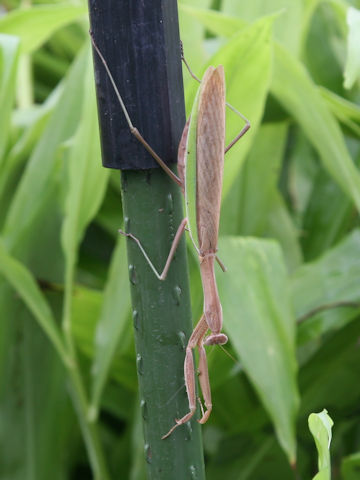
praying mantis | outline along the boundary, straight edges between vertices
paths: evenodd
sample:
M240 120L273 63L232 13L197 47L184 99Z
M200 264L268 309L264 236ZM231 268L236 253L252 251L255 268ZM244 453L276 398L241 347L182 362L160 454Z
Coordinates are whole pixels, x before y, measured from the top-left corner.
M179 185L184 195L186 216L179 225L164 267L160 274L155 268L138 238L128 232L118 231L122 234L136 242L153 272L160 281L165 280L182 234L187 230L199 258L204 300L203 312L187 343L184 364L184 376L189 408L189 412L179 419L175 419L175 424L161 439L167 439L177 427L189 421L195 415L197 404L195 382L195 370L193 350L198 347L199 356L198 369L200 386L206 410L201 406L202 416L198 423L204 424L209 418L212 408L211 393L205 345L224 345L228 339L222 331L223 316L215 276L215 259L225 272L225 268L217 256L217 251L224 158L225 153L249 130L250 124L248 120L225 100L225 78L223 66L208 67L201 81L194 75L186 61L181 48L181 57L190 73L200 84L189 119L185 125L178 149L178 176L169 168L146 141L133 124L105 59L96 44L90 32L93 46L102 62L112 84L131 132L137 138L173 181ZM245 121L245 125L229 145L225 148L225 109L226 105ZM205 336L210 329L210 334Z

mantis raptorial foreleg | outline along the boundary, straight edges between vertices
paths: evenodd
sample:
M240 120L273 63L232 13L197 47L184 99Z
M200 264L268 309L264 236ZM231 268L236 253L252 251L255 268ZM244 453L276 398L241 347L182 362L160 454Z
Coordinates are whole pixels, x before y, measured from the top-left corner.
M226 270L216 255L219 223L224 155L246 132L250 127L249 121L239 112L225 102L225 81L223 67L208 67L202 82L193 73L182 55L183 60L193 78L200 82L200 89L193 108L192 117L186 124L179 146L178 176L169 168L146 141L132 123L117 87L105 60L91 36L94 48L102 61L111 81L132 134L136 137L164 170L181 188L184 194L187 217L181 223L174 238L164 269L161 273L156 270L138 239L130 233L120 232L136 242L153 271L159 280L164 280L169 270L171 262L184 230L189 230L191 238L200 259L200 267L204 296L204 311L187 344L184 365L184 376L189 405L189 412L175 423L175 424L163 438L167 438L176 428L191 419L196 410L195 366L194 365L193 351L197 346L199 353L199 381L206 409L199 422L205 424L212 410L211 394L206 355L204 345L223 344L227 342L227 336L221 332L222 326L222 309L215 280L214 263L216 259L223 270ZM239 115L246 123L234 140L225 148L225 104ZM194 220L195 216L196 229L192 231L191 226L195 227ZM209 329L211 334L205 337Z

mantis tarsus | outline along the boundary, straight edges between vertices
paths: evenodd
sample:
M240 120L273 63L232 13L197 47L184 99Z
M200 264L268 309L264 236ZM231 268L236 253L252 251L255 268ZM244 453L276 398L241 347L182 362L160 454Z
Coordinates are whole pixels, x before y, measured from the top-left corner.
M212 410L211 395L206 355L204 345L225 344L228 340L226 335L222 332L222 309L218 293L214 269L215 259L224 268L216 254L217 250L221 198L224 155L246 132L250 127L249 121L241 114L225 102L225 80L223 66L208 67L201 81L193 74L182 54L182 58L192 77L199 81L200 85L191 115L184 128L178 151L178 176L165 164L133 125L106 61L91 36L93 45L105 68L112 84L131 132L143 145L164 170L181 188L185 198L186 218L180 223L163 270L160 274L151 262L140 242L133 234L120 231L120 233L134 240L138 245L154 273L160 281L165 279L180 239L185 229L189 231L192 242L199 256L201 274L204 296L204 307L202 316L193 331L187 345L184 366L184 376L190 411L180 419L175 419L175 425L162 438L166 438L179 426L190 420L196 410L195 370L193 355L193 351L197 346L199 353L199 381L206 409L199 421L202 424L206 422ZM225 149L225 109L226 105L247 122L240 132ZM208 330L212 332L206 337ZM196 222L196 229L192 228Z

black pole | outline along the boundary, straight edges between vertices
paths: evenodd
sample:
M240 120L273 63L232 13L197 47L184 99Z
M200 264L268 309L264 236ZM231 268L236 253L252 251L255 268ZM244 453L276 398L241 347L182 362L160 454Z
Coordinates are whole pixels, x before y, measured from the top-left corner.
M183 371L186 343L192 328L185 244L184 239L180 244L166 280L162 282L157 280L135 243L128 239L128 256L132 298L140 398L144 429L145 453L149 479L205 479L200 427L195 419L187 425L179 427L166 441L160 439L174 423L174 419L182 417L188 410ZM147 141L167 164L175 164L178 144L185 121L178 24L176 0L155 0L147 2L136 0L89 0L91 27L95 41L107 62L134 124ZM143 147L131 135L110 81L98 56L94 51L95 72L104 167L122 169L122 196L126 230L139 238L156 267L161 270L164 264L177 228L182 218L181 195L180 190L157 165Z
M184 100L180 54L180 44L176 0L155 0L151 1L129 0L89 0L91 27L95 41L106 60L114 77L133 123L162 159L167 163L176 162L177 146L185 121ZM157 168L158 164L154 160L131 134L110 81L98 56L94 55L94 60L102 150L103 166L112 168L126 170Z

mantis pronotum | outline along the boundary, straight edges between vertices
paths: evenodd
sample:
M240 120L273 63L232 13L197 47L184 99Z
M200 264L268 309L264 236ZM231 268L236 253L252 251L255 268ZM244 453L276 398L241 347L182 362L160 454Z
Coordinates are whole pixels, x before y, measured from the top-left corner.
M218 293L214 269L215 259L224 268L216 254L217 250L221 198L224 155L246 132L251 126L246 118L225 102L225 83L224 70L222 66L208 68L201 81L193 74L183 57L184 62L193 78L199 81L200 85L190 118L184 128L178 151L178 176L169 169L133 125L111 73L103 56L92 38L93 46L105 67L115 91L131 132L144 146L164 170L181 188L185 198L186 217L179 226L162 273L157 272L138 239L130 233L119 232L134 240L138 245L154 273L160 281L165 279L178 244L185 229L189 231L192 242L199 256L201 274L204 296L204 307L202 316L193 331L187 344L184 365L184 376L190 411L180 419L175 419L175 425L162 438L166 438L179 426L190 420L196 410L195 370L193 355L193 351L197 346L199 353L199 381L206 409L199 421L202 424L206 422L212 410L211 394L206 355L204 345L226 344L228 338L222 331L222 309ZM225 105L227 105L245 120L246 124L232 142L225 149ZM209 329L211 335L205 336Z

